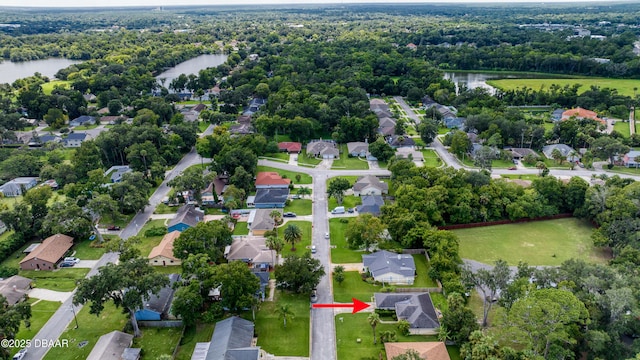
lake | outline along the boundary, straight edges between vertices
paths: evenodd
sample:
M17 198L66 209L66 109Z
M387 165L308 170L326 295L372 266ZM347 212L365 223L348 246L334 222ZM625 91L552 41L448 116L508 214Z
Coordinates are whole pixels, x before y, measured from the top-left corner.
M159 74L156 78L162 85L162 79L165 79L163 86L168 87L172 80L182 74L188 75L193 74L197 75L200 70L212 67L216 67L226 62L228 56L223 54L205 54L183 62Z
M50 58L48 59L27 61L23 62L19 62L3 61L0 65L0 83L8 83L10 84L19 79L31 76L36 72L48 77L49 79L53 79L55 74L61 69L65 68L73 64L80 63L81 61L72 60L61 58Z
M553 78L554 75L523 73L511 73L507 72L497 73L469 72L452 72L444 72L443 79L450 80L456 85L456 94L458 94L460 85L464 85L469 89L474 89L480 87L488 90L490 94L495 95L497 89L487 84L485 81L495 79L504 79L523 78L527 79L548 78Z

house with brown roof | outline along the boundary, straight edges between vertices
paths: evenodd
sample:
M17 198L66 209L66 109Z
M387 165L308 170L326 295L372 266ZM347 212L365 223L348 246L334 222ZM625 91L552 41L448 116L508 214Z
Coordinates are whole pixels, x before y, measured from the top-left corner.
M56 234L47 238L37 247L24 258L20 263L20 268L23 270L53 270L56 268L56 264L63 258L66 253L73 245L73 238L63 234Z
M293 153L299 154L301 151L302 144L299 142L280 142L279 144L278 142L278 147L281 152L286 152L290 154Z
M413 44L414 43L410 43L405 46L411 50L415 50L414 51L417 49L417 45Z
M353 191L354 195L358 196L365 195L380 195L388 193L388 184L384 182L380 181L380 179L373 175L369 175L358 178L356 182L353 187Z
M389 360L406 353L410 350L415 350L418 354L420 359L437 360L451 360L444 343L445 342L388 342L384 344L385 346L385 352L388 360Z
M181 265L181 261L179 258L175 257L173 252L174 242L181 234L179 231L172 231L164 236L160 243L152 249L148 257L150 265L158 266L177 265Z
M381 117L383 118L379 118L379 122L378 133L384 136L390 136L395 134L395 130L396 122L395 120L389 117Z
M256 177L255 185L257 189L273 189L280 188L285 189L289 187L291 180L282 178L277 172L259 172Z
M579 107L567 110L562 113L561 121L567 120L571 118L582 119L589 119L597 121L603 124L606 124L606 121L598 117L596 112L592 111Z
M32 286L32 280L18 275L14 275L6 279L0 280L0 295L4 296L7 301L8 305L13 305L25 299L28 293Z
M110 360L133 359L139 359L141 350L140 348L131 348L133 341L133 335L128 334L120 331L115 330L111 332L101 336L94 346L92 350L86 358L88 360Z
M266 245L266 239L262 236L244 236L234 238L232 244L225 249L225 258L229 261L242 261L248 264L253 269L261 271L267 271L274 266L276 258L276 253L274 250L270 250Z
M228 177L224 177L218 176L208 185L208 187L201 192L202 204L205 206L212 206L219 202L223 202L224 200L222 196L227 187Z
M270 213L275 210L280 211L280 209L255 209L250 212L247 222L247 226L251 231L253 235L258 236L262 236L266 231L270 231L274 229L275 224L274 219L270 217Z

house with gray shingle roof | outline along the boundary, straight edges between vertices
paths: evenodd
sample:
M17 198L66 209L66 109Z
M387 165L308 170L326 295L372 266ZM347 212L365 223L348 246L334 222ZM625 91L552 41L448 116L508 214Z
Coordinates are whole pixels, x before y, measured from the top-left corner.
M0 192L6 197L15 197L23 194L23 193L37 185L37 177L18 177L0 186Z
M269 215L273 210L282 211L278 209L255 209L250 212L247 222L247 227L251 230L253 235L263 235L267 231L273 230L275 225L274 219Z
M260 355L260 347L252 346L254 335L254 323L236 316L234 316L216 323L214 332L209 343L197 343L193 354L190 360L258 360Z
M375 303L376 309L389 310L395 310L398 320L404 319L408 321L410 325L410 331L414 334L433 332L440 327L438 317L429 293L374 293Z
M380 195L388 193L388 184L382 181L378 177L371 175L359 177L353 187L354 195L358 196L365 195Z
M156 294L151 294L147 301L143 300L143 308L136 311L135 316L136 320L141 321L160 321L168 318L171 306L176 289L174 288L174 284L180 280L181 278L180 274L168 274L169 284L163 288Z
M327 159L336 159L340 156L338 147L336 143L332 140L315 140L308 143L306 148L307 156L312 157Z
M266 245L266 238L259 236L243 236L241 237L235 237L231 245L226 247L224 257L230 261L242 261L248 264L253 269L265 271L268 271L270 267L273 267L276 257L276 251L269 249Z
M362 255L364 268L373 276L374 280L384 283L391 284L395 284L412 285L415 279L416 266L412 255L408 254L400 254L394 253L384 250L367 255Z
M200 222L204 220L204 212L196 208L194 205L186 204L181 207L175 217L168 222L168 232L177 231L181 232L189 228L194 227Z
M395 131L396 121L390 117L380 117L379 120L378 133L379 133L384 136L390 136L395 134Z
M133 340L133 335L128 334L116 330L101 336L86 359L89 360L110 360L131 359L131 350L138 350L132 352L137 353L138 357L140 354L140 348L131 348ZM127 358L125 358L125 352L127 352Z
M361 197L362 203L356 207L359 214L369 213L375 216L380 216L381 208L384 204L384 199L379 195L366 195Z
M351 142L347 143L347 148L350 156L355 157L359 157L366 158L369 153L369 144L365 142Z
M559 150L563 157L568 158L570 154L574 153L579 154L574 149L569 146L565 144L551 144L553 145L548 145L543 147L542 150L543 154L549 159L553 159L553 155L552 155L554 150L557 149Z

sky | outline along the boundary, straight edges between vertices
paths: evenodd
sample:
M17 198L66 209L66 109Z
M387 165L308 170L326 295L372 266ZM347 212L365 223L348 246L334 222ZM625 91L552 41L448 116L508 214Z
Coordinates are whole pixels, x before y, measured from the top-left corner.
M21 7L112 7L135 6L164 6L179 5L183 6L190 5L229 5L252 4L331 4L364 3L468 3L510 3L519 2L526 3L573 2L577 3L592 2L609 2L605 0L548 0L544 1L536 0L430 0L404 0L400 1L388 0L0 0L0 6Z

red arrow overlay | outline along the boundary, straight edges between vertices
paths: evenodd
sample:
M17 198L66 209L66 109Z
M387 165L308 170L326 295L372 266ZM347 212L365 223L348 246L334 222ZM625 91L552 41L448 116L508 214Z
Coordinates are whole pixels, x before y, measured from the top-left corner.
M312 307L315 308L353 308L352 314L354 314L365 309L369 307L370 305L356 299L357 298L352 298L353 303L341 304L313 304Z

